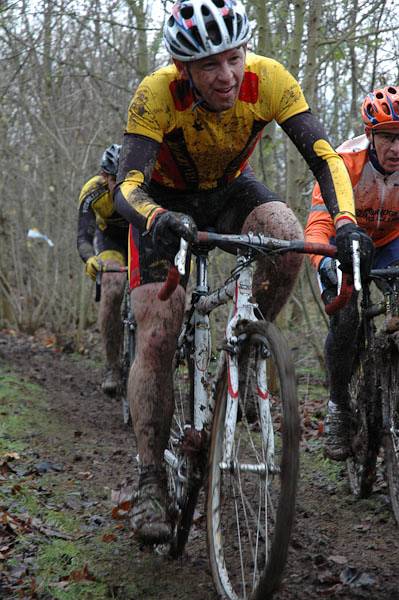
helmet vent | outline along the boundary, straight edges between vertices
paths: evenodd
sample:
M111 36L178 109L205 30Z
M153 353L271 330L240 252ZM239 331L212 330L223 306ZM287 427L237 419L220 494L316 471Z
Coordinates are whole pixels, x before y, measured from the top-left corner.
M192 6L188 5L189 6L182 6L181 11L181 15L183 19L187 20L192 18L194 13L193 10Z
M186 47L184 48L188 51L196 52L196 47L183 35L179 32L178 32L176 36L178 43L182 45L180 46ZM200 45L201 41L200 38L198 34L197 28L192 28L192 37L196 39L196 40ZM193 30L195 29L196 31Z
M209 37L214 45L220 45L222 41L221 34L219 29L214 21L211 21L207 26L207 32Z

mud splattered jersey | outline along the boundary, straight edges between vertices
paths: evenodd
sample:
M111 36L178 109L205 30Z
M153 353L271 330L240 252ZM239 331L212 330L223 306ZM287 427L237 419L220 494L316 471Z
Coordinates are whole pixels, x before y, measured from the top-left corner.
M298 82L279 62L253 54L247 54L245 72L238 99L231 109L218 113L209 111L196 104L189 81L182 78L174 65L159 69L144 79L138 88L129 106L126 135L134 138L128 159L122 158L122 180L118 182L121 195L139 215L136 226L148 228L159 207L156 203L157 199L139 192L145 191L150 179L164 187L190 192L209 189L222 188L235 179L244 170L266 124L274 120L284 127L284 123L292 117L304 115L293 128L286 131L310 165L324 171L324 180L330 202L330 209L334 214L344 211L353 212L353 197L350 182L342 162L323 136L312 138L317 124L314 119L310 122L307 103ZM152 157L147 148L151 145L157 149ZM122 150L124 156L125 140Z

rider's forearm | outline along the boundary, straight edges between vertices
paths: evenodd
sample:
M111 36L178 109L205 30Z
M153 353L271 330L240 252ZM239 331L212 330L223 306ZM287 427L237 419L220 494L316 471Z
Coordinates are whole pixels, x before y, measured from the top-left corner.
M127 222L131 224L135 227L140 231L145 231L146 227L146 217L138 212L134 207L135 203L128 202L121 191L121 187L117 186L114 191L113 201L115 209Z
M95 216L91 210L87 211L83 211L83 205L81 205L79 209L77 240L77 247L80 257L85 263L89 257L93 256L94 252L93 245L93 241L96 225Z
M326 134L322 125L310 112L304 112L290 118L281 125L284 130L289 136L307 162L318 182L327 207L334 220L344 216L352 221L356 222L352 185L345 165L342 159L333 149L327 140Z
M145 192L149 184L160 146L158 142L143 136L125 133L122 148L117 180L117 187L114 197L115 208L126 219L141 230L149 229L155 216L161 209L151 197Z
M312 203L305 229L305 238L307 242L322 244L330 243L335 236L335 229L332 217L326 207L322 196L320 192L320 188L317 183L314 187L312 197ZM314 255L313 254L308 256L312 264L315 269L318 269L319 264L324 256Z

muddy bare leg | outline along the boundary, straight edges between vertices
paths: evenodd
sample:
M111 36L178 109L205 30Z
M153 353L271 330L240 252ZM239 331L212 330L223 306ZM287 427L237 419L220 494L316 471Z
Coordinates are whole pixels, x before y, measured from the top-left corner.
M129 374L128 391L133 424L140 460L138 488L131 515L131 524L137 538L144 544L158 544L167 541L171 534L171 525L168 509L166 474L163 464L164 450L167 444L174 407L172 384L172 362L184 313L185 295L184 290L180 287L175 291L170 300L162 303L157 297L161 284L146 284L132 291L132 306L137 325L137 336L136 355Z
M134 431L136 436L141 465L161 465L163 453L168 441L169 431L174 408L172 386L172 362L183 317L185 298L184 290L179 286L169 301L161 302L157 297L161 284L153 283L134 289L131 295L133 310L137 324L137 338L136 355L130 371L128 386L128 396L131 408Z
M116 392L120 377L119 368L119 363L122 338L122 326L120 318L120 309L126 277L125 273L104 273L102 277L100 306L99 311L99 326L104 348L107 368L106 375L102 387L103 391L112 395ZM107 260L106 265L114 267L120 267L120 265L115 263L109 263Z
M254 276L254 292L260 309L267 320L273 321L288 299L295 284L303 259L300 254L290 253L271 259L259 258ZM303 231L301 225L292 211L285 203L273 201L256 207L248 216L243 227L243 232L260 232L272 237L290 240L295 239L303 239Z

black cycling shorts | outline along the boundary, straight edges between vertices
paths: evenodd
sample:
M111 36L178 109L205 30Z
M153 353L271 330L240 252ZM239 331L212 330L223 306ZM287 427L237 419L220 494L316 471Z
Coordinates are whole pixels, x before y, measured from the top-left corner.
M240 233L247 216L259 205L273 201L278 201L282 202L281 198L256 179L251 169L247 168L240 176L224 189L208 190L193 193L180 191L164 187L152 182L148 191L149 195L161 206L169 210L180 212L190 215L194 220L199 230L206 230L210 228L219 233ZM152 243L151 234L142 234L131 225L129 239L129 258L130 288L145 284L165 281L170 263L157 255Z

